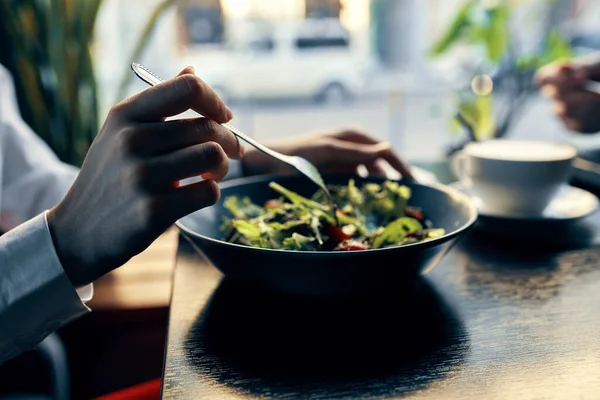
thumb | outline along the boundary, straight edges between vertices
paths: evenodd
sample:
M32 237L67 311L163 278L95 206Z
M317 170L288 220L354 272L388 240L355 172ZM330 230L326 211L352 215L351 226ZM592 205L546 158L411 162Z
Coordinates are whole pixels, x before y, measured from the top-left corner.
M188 74L195 74L195 68L192 66L186 66L177 76L177 77Z

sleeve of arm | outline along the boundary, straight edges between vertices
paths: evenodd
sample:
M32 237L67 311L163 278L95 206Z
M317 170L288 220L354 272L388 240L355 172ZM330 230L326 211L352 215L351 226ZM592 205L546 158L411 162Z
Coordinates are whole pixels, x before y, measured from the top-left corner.
M45 212L0 237L0 364L24 351L34 347L48 335L74 319L88 312L89 308L82 302L91 296L91 287L82 288L79 292L75 290L65 273L57 257L47 224Z
M12 82L12 78L7 70L0 65L0 221L0 228L6 231L55 206L65 195L74 181L78 173L78 169L60 161L57 157L41 138L37 136L23 120L20 114Z

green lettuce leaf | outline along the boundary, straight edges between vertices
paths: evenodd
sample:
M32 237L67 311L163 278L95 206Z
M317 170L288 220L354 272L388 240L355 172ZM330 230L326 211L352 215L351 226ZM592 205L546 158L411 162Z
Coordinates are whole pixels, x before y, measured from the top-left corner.
M247 219L255 218L264 214L265 210L261 207L256 205L257 204L252 203L250 199L246 197L241 200L236 196L230 196L225 199L223 203L224 207L236 218Z
M381 185L374 183L368 183L363 186L363 190L365 194L369 196L374 197L382 191Z
M239 233L243 235L250 240L255 241L259 240L261 236L261 229L258 223L254 223L249 221L243 220L232 220L232 225L236 228Z
M320 230L322 226L318 217L314 215L311 219L311 221L310 225L312 229L319 244L322 245L323 243L322 236L320 232Z
M375 249L380 248L387 244L398 244L404 240L409 234L421 232L423 231L422 226L418 220L407 217L401 217L392 222L385 227L381 234L374 239L372 247Z
M313 250L317 248L313 243L317 240L313 237L308 237L297 233L293 233L291 237L285 238L283 242L284 249L291 250Z
M272 222L267 223L267 226L271 229L275 231L286 231L302 225L306 225L306 222L301 220L291 220L284 223Z
M355 181L352 179L349 180L348 189L348 197L350 204L359 209L364 205L365 201L363 194L357 187L356 188Z
M232 225L236 228L237 232L241 235L243 240L252 246L262 248L273 248L277 249L282 247L281 240L282 240L282 236L280 232L268 226L260 217L259 219L249 220L236 220L232 221Z
M326 212L330 211L329 207L323 205L315 201L306 198L296 193L289 190L278 184L274 182L270 182L269 187L276 191L285 197L294 204L299 205L304 205L310 208L321 211Z

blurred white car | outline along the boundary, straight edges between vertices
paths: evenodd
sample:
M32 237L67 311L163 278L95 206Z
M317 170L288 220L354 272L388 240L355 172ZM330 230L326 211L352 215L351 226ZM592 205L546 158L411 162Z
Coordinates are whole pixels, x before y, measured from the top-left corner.
M215 88L226 101L240 99L310 98L329 103L340 103L350 100L362 91L365 65L353 52L348 32L339 24L324 20L316 20L299 23L288 23L273 25L253 26L245 30L240 29L228 45L226 53L216 58L190 55L190 63L196 66L197 73L208 83Z

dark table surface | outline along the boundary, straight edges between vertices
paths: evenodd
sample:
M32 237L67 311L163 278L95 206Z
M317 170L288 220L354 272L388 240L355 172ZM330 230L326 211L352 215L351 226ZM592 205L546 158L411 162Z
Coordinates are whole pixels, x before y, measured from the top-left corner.
M600 212L567 229L544 232L549 240L537 238L530 242L495 236L480 228L471 231L433 271L410 287L376 298L347 300L309 300L259 292L226 280L184 240L180 241L171 307L162 396L168 399L248 399L252 398L363 399L392 398L438 399L600 399Z

